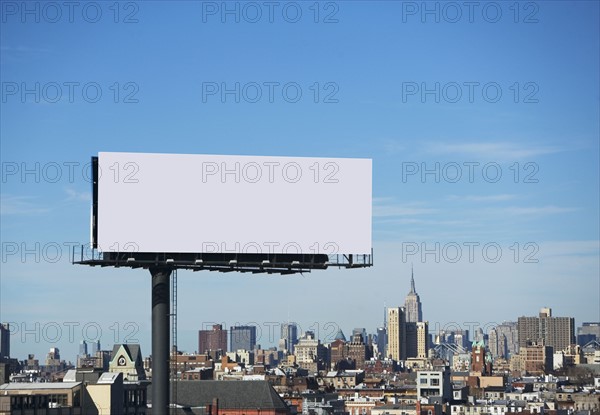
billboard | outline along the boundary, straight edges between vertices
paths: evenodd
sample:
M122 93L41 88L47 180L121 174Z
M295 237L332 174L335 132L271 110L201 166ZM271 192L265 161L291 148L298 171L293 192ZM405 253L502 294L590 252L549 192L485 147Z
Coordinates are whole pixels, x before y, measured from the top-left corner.
M372 174L372 159L289 157L101 152L98 156L93 194L92 243L103 252L253 253L371 254Z

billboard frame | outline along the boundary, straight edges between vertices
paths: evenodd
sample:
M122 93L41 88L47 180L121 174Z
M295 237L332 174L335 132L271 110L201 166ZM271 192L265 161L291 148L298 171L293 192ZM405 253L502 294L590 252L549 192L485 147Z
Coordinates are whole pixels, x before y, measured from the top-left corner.
M169 402L170 355L169 350L171 306L169 280L175 281L176 269L186 269L194 271L241 272L276 274L283 275L310 272L314 270L324 270L330 267L345 268L364 268L373 266L373 247L368 254L357 254L275 253L227 253L206 252L202 253L152 252L133 252L129 251L103 252L98 247L98 199L99 165L98 157L92 157L92 184L91 245L81 245L79 252L73 247L71 264L106 267L123 267L148 269L151 275L152 361L152 411L168 413L171 406Z

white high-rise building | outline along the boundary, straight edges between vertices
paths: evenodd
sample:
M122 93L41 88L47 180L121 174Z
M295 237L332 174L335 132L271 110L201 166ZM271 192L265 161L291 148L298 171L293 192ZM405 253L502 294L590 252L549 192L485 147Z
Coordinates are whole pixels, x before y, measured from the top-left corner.
M417 352L417 356L415 357L422 358L427 358L428 354L429 347L428 343L429 341L428 322L416 322Z
M388 336L387 353L387 357L397 361L406 360L406 335L405 330L406 326L405 313L405 309L402 307L395 307L393 308L388 308L387 319L387 332Z

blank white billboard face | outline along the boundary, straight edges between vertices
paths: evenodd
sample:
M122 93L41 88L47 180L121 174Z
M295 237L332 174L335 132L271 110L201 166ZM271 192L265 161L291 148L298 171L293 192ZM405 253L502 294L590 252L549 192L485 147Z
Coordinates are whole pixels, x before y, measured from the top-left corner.
M366 159L161 154L103 152L98 155L98 249L105 252L132 251L140 252L223 253L283 253L366 254L371 252L372 176L372 160Z

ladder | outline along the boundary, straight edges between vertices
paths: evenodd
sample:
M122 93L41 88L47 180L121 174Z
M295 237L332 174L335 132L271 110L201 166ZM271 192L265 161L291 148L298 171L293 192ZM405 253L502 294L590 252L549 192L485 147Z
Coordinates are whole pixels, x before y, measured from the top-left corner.
M177 400L177 388L178 378L177 355L178 355L177 348L177 269L174 269L171 276L171 355L170 385L171 393L171 400L170 413L175 415L177 408L176 409Z

